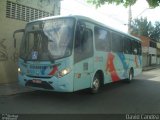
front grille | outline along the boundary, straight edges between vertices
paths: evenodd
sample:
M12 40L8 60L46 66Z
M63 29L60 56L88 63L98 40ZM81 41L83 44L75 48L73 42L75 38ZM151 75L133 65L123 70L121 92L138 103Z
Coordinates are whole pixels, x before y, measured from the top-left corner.
M40 66L34 65L30 65L30 69L42 69L53 68L53 66Z
M31 75L27 75L27 77L34 78L44 78L49 79L53 76L39 76Z
M26 82L25 86L35 87L40 88L51 90L55 89L48 83L49 82L43 81L40 83L33 83L32 80L30 80Z

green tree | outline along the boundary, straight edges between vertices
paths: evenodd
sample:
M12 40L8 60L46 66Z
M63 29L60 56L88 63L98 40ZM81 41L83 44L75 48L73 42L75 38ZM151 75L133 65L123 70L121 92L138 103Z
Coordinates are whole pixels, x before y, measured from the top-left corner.
M150 21L147 20L147 18L142 18L142 16L139 20L138 18L133 20L131 23L131 34L135 34L142 35L148 37L150 37L152 29L153 30L154 29Z
M155 22L154 27L150 32L150 37L152 40L159 41L160 43L160 22Z
M126 7L131 6L129 5L134 5L136 2L136 0L87 0L88 3L92 3L93 4L97 7L100 7L102 5L107 4L105 3L111 4L115 3L117 5L122 4ZM160 0L146 0L151 8L156 8L154 7L160 6Z
M154 27L151 22L146 19L148 18L142 18L138 19L139 18L135 19L131 22L131 34L133 34L145 36L150 38L155 41L160 41L160 22L155 22Z

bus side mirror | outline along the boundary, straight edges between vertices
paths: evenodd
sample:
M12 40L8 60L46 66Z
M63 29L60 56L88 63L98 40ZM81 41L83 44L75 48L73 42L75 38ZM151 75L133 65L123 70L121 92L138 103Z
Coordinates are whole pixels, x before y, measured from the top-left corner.
M20 33L22 32L24 35L25 30L24 29L20 29L15 31L14 31L13 35L14 41L14 48L16 48L16 41L15 34Z
M78 21L77 25L78 23L77 28L79 32L80 36L82 36L86 28L86 24L84 22Z

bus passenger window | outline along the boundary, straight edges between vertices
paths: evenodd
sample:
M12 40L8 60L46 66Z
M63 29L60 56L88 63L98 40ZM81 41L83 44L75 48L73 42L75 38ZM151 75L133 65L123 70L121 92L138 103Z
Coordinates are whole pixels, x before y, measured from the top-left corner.
M112 51L115 52L122 52L123 50L123 36L120 35L114 32L112 34Z
M127 54L132 54L131 49L132 48L131 44L131 40L129 38L125 37L124 38L124 53Z
M142 53L141 43L139 41L138 43L138 55L141 55Z
M109 34L108 30L105 30L101 28L95 27L95 40L96 50L103 51L108 51L106 52L110 51L110 43Z
M135 55L139 54L138 53L138 42L133 40L132 41L132 53Z

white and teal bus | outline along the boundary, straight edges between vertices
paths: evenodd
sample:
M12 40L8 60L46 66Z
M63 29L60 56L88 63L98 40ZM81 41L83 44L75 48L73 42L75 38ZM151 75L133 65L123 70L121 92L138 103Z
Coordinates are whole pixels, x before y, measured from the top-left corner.
M34 21L30 22L26 25L25 29L15 31L14 35L19 32L23 32L23 37L21 43L18 64L18 77L20 85L28 86L34 89L43 90L63 92L71 92L88 88L90 89L92 93L96 93L102 85L112 82L115 82L121 80L131 81L134 77L142 72L142 62L141 47L141 43L140 39L113 29L90 18L82 16L74 15L70 16L63 16L49 17Z

